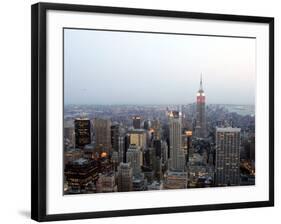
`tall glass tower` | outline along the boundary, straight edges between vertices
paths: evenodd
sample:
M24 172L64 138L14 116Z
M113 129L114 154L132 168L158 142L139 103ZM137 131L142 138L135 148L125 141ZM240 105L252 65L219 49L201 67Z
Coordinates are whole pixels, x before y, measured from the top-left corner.
M241 128L234 128L230 127L224 128L218 128L217 126L216 131L216 176L215 181L217 186L225 186L240 185L240 134Z
M169 130L170 150L170 163L169 168L170 170L179 171L183 171L185 163L184 162L184 152L182 149L182 131L181 116L181 112L175 111L171 111L169 114Z

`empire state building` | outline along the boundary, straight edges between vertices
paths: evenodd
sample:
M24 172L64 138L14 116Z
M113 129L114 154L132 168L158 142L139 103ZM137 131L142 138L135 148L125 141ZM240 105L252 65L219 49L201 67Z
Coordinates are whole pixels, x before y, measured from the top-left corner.
M201 74L200 81L200 87L197 93L196 103L196 121L195 132L195 136L199 138L203 138L206 137L206 123L205 104L205 94L203 90L202 81L202 76Z

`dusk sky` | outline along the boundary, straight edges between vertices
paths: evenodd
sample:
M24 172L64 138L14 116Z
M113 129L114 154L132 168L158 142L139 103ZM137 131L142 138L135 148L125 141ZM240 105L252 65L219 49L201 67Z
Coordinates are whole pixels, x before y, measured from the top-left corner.
M185 104L195 102L197 92L199 88L200 73L203 77L203 88L206 93L206 103L227 104L255 104L255 59L256 52L255 39L239 38L161 34L102 31L66 29L64 35L64 96L65 104Z

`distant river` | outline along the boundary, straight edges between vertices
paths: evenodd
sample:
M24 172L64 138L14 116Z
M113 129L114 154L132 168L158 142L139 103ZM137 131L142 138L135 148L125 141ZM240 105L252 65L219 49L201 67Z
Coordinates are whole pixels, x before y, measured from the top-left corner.
M255 106L253 105L222 105L230 112L234 112L238 114L243 116L248 115L254 116L255 114Z

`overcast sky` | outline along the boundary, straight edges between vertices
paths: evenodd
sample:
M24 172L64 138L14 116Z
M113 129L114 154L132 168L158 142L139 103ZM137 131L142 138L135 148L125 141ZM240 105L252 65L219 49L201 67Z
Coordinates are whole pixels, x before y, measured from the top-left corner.
M206 96L206 103L229 104L255 104L255 39L201 36L121 32L66 29L64 35L64 90L65 104L185 104L195 102L196 94L198 90L201 72L203 77L203 86Z

